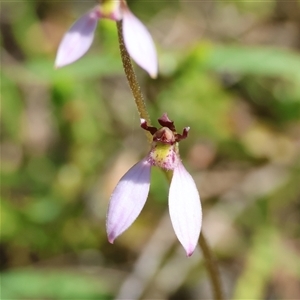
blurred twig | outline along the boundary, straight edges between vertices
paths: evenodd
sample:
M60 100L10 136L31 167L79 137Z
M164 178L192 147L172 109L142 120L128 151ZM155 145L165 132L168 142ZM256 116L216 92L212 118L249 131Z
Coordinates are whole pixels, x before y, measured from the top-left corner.
M214 258L206 240L202 230L200 237L199 243L204 257L206 267L210 277L213 290L214 299L216 299L220 300L224 299L221 284L221 282L217 266Z

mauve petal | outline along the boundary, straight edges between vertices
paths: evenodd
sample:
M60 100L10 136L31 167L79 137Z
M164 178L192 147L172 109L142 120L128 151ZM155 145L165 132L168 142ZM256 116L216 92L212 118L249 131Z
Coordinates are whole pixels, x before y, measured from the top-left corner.
M98 14L96 8L89 12L84 15L74 23L64 36L59 46L57 54L55 63L55 67L62 67L71 63L77 60L81 57L87 52L91 45L93 41L94 37L94 33L99 19Z
M197 188L193 179L180 162L174 170L169 192L169 210L172 223L175 233L180 242L186 250L187 256L191 256L193 253L197 245L200 233L202 221L202 212L199 194Z
M126 48L129 54L136 63L142 68L147 71L152 78L154 78L157 76L158 68L157 55L155 46L151 36L147 29L139 19L134 16L127 7L123 12L123 35Z
M107 233L109 242L113 243L116 237L123 233L136 219L144 206L148 196L150 184L151 165L147 161L147 157L132 167L120 180L112 194L109 205L106 224Z

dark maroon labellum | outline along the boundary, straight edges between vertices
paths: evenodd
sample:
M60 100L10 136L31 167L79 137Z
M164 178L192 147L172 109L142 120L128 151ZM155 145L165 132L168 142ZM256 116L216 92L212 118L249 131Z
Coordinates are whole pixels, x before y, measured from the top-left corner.
M160 129L156 129L158 128L152 126L148 126L146 121L142 119L141 126L144 130L145 130L149 131L153 136L153 141L158 141L167 144L171 144L171 145L184 139L188 136L189 127L185 127L183 130L182 134L177 133L175 127L174 122L169 119L166 113L164 113L161 118L158 119L159 124L162 126Z

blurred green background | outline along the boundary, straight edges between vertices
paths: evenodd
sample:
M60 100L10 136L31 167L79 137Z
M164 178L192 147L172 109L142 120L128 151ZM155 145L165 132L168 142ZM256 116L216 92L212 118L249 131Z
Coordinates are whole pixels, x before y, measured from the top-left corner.
M105 216L110 194L120 178L134 163L147 154L148 146L123 72L118 50L116 27L112 21L100 21L92 48L80 61L57 71L53 67L57 47L62 37L72 22L95 5L96 1L2 1L1 7L1 299L150 299L211 299L211 290L200 249L189 260L174 234L169 220L167 203L168 185L160 171L153 169L149 199L140 217L112 246L107 242L105 230ZM150 79L144 71L136 68L154 126L162 113L167 112L180 132L184 126L191 126L189 138L180 144L182 160L196 181L203 205L203 230L217 258L226 297L234 299L300 299L300 94L300 1L235 1L128 1L131 10L150 30L158 49L160 74L157 80Z

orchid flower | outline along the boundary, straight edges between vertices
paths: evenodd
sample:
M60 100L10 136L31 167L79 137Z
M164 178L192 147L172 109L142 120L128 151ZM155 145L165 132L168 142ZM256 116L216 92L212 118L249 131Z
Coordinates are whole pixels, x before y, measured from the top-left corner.
M64 36L59 46L56 58L55 65L58 68L73 63L84 55L89 49L93 41L98 21L102 18L123 22L123 35L125 46L129 54L136 63L142 68L147 71L153 79L157 76L158 69L157 56L155 46L151 36L148 30L134 14L129 9L125 0L102 0L101 3L85 14L74 23Z
M197 245L200 233L202 221L202 213L200 199L197 188L193 179L182 164L179 154L178 142L187 137L189 129L189 127L184 128L182 135L177 133L173 122L168 118L167 114L164 114L158 121L162 127L158 130L156 127L148 126L145 120L141 118L141 127L150 132L153 136L153 142L150 151L146 157L132 167L120 180L112 194L109 205L107 216L107 233L109 242L113 243L115 239L127 229L136 219L144 206L148 196L150 185L150 175L152 166L156 166L168 171L173 171L169 192L169 211L172 224L176 235L186 252L187 256L191 256Z

